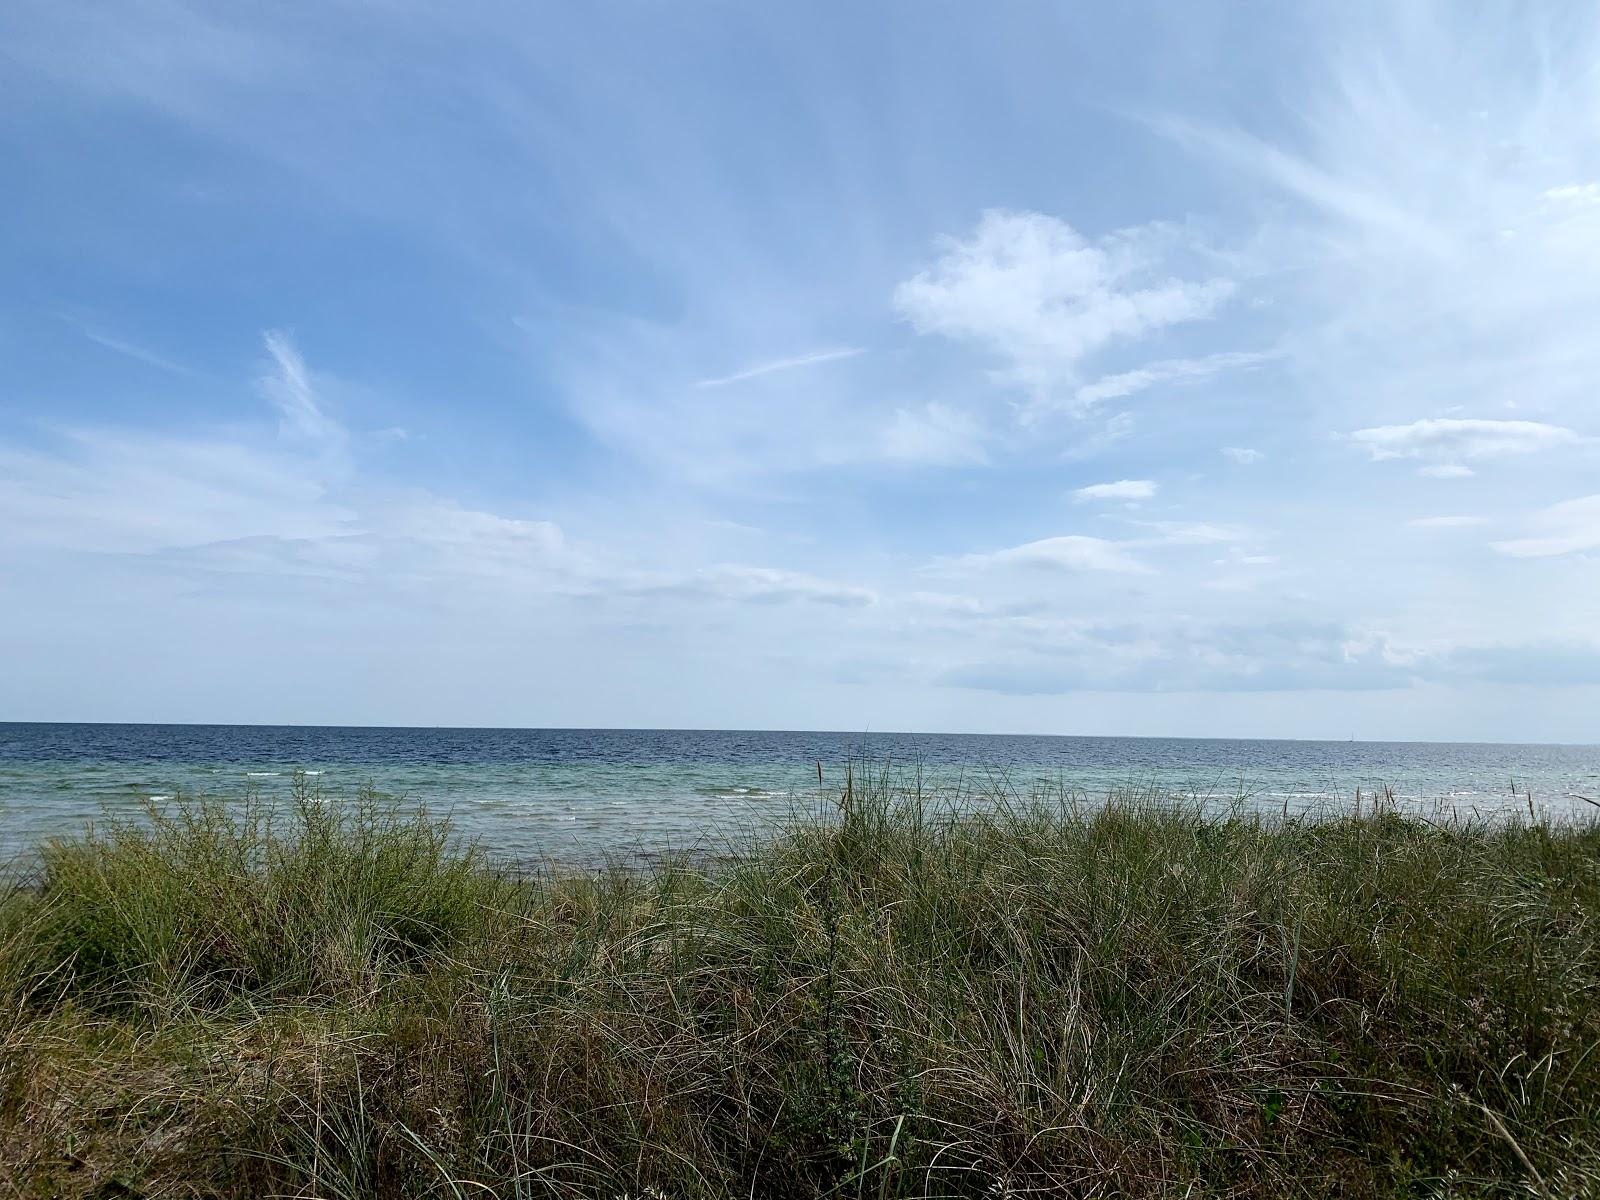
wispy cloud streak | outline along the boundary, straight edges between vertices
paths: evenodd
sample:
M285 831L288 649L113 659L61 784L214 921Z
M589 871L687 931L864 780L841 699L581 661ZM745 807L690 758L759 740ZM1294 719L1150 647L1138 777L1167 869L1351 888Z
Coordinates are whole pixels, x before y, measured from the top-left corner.
M693 385L698 388L716 388L777 373L855 357L865 353L864 348L846 347L821 351L767 362L724 376L699 380Z

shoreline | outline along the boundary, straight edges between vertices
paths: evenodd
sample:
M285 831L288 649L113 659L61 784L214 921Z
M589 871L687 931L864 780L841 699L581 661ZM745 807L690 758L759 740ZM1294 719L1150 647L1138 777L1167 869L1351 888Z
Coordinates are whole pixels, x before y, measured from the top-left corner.
M1600 959L1600 821L1427 824L1387 808L1307 822L1236 810L1230 816L1118 796L1099 806L958 811L914 804L859 777L831 816L792 815L778 837L718 860L515 879L435 820L371 794L356 806L303 802L290 823L215 801L49 847L36 888L0 898L0 1181L25 1195L167 1194L181 1186L217 1195L380 1196L503 1194L816 1197L1039 1194L1400 1196L1453 1179L1457 1195L1517 1186L1574 1195L1600 1183Z

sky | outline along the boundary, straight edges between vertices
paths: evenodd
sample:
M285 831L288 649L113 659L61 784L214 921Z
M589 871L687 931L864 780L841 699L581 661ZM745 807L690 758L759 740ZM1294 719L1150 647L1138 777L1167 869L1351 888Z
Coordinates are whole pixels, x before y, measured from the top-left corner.
M1071 3L823 0L797 4L588 0L585 4L14 0L0 9L0 719L444 725L775 728L1390 739L1600 742L1600 14L1591 3Z

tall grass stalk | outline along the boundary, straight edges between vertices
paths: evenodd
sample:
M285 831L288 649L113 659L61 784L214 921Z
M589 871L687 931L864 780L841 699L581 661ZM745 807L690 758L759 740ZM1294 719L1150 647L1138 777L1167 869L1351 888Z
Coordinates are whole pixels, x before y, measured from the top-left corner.
M344 801L303 786L291 806L187 800L44 847L37 873L0 894L0 1197L137 1195L722 1197L1590 1195L1600 1184L1600 825L1406 819L1389 798L1315 820L1138 795L1017 794L1002 781L939 795L919 778L853 765L832 800L721 860L515 878L429 815L371 794Z

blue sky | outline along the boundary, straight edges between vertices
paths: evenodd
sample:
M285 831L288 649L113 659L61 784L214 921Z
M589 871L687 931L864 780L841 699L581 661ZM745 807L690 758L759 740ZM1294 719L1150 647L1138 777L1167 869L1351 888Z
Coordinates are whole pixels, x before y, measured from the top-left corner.
M1600 32L1593 5L884 3L278 4L19 1L0 15L0 718L525 725L628 725L1594 741L1600 690Z

